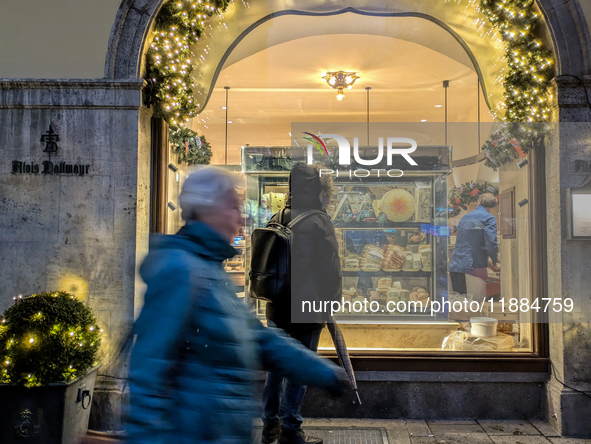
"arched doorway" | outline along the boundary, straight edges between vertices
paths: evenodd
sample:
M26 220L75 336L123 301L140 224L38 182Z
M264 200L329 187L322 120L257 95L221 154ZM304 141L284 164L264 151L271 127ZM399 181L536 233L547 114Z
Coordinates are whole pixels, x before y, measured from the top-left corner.
M135 2L125 2L118 16L118 22L114 28L106 69L106 78L134 78L141 77L144 60L146 40L154 17L164 2L154 1L135 6ZM557 8L550 7L549 2L540 1L538 5L544 14L548 28L548 37L552 42L557 58L557 74L571 74L582 75L590 72L589 51L589 33L584 24L580 8L576 2L569 2ZM225 62L228 61L237 45L237 39L252 26L256 24L261 26L273 19L289 14L283 13L289 9L280 2L270 2L257 7L255 11L236 18L236 28L229 27L227 35L215 34L218 30L213 30L210 36L211 40L203 39L203 44L217 45L208 63L202 66L201 72L204 78L202 86L205 91L202 95L204 106L210 102L216 78L221 74ZM460 16L460 8L454 9L455 3L427 10L431 5L420 4L423 10L417 10L416 5L408 4L397 3L395 10L389 10L389 6L381 7L379 11L362 11L370 15L384 15L425 14L438 19L443 24L455 30L467 48L472 54L477 66L485 66L486 73L480 76L483 83L489 90L494 90L493 83L495 68L479 61L479 54L490 56L489 50L494 49L488 42L477 42L469 29L470 17ZM327 2L324 6L311 5L297 10L304 15L317 15L321 17L332 11L352 12L344 9L357 6L356 11L360 10L356 2L335 2ZM581 32L567 33L566 29L576 29Z

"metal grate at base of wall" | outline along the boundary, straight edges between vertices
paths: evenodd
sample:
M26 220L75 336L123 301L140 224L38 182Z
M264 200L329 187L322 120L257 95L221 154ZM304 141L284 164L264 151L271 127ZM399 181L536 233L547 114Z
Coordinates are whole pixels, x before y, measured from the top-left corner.
M322 439L324 444L389 444L385 428L343 428L313 427L303 427L304 432L309 436ZM256 427L253 434L253 444L261 444L261 434L262 428Z

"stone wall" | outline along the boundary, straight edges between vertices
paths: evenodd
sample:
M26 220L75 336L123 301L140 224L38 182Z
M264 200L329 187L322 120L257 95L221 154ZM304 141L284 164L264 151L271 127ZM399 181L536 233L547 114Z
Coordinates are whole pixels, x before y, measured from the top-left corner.
M586 176L574 174L574 163L576 159L591 160L591 111L581 84L571 79L561 79L553 83L553 121L559 122L559 126L555 127L547 141L546 148L547 225L548 277L548 298L573 298L578 305L574 313L550 313L549 323L550 339L549 347L552 370L555 375L548 383L546 413L548 420L565 435L591 436L591 400L575 390L591 393L591 325L589 321L591 314L591 296L589 290L591 286L591 242L586 240L566 240L565 189L579 187ZM591 82L586 82L587 92L591 91ZM563 386L557 379L571 387Z
M0 311L10 306L15 295L55 290L72 292L93 310L105 334L101 354L102 367L98 373L119 377L126 375L125 360L120 360L120 366L108 361L126 335L143 289L136 273L137 265L147 250L149 224L150 162L150 111L141 106L141 90L144 81L122 82L101 81L0 81L0 144L2 151L0 162L0 280ZM50 160L55 166L62 163L85 165L84 174L43 174L43 162ZM50 125L59 136L58 151L52 155L43 151L47 145L40 138L48 132ZM13 161L41 165L40 172L36 174L12 174ZM96 390L101 392L101 377Z

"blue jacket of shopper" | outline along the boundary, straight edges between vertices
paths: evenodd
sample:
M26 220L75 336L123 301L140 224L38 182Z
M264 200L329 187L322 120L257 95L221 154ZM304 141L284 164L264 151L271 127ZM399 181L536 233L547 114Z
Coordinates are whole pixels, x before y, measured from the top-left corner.
M496 265L498 252L497 237L497 222L495 217L486 210L483 206L479 205L476 209L462 217L458 225L456 242L453 255L449 265L450 272L468 273L472 270L480 268L486 268L488 264L488 258L490 257L494 265Z
M189 221L176 235L163 237L154 245L139 271L147 284L144 306L134 328L137 337L132 354L129 378L130 384L130 408L127 430L127 442L135 444L188 444L205 443L250 444L252 423L258 412L254 386L256 369L273 371L300 383L338 389L340 369L327 360L320 358L276 329L264 327L236 296L234 288L222 266L222 261L236 255L235 250L206 223Z

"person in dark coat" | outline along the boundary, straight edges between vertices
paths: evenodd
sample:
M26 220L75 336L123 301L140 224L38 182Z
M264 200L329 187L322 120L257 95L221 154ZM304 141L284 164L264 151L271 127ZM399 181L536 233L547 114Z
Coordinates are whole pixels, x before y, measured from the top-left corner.
M328 318L327 313L302 313L302 302L307 301L321 303L340 299L342 282L337 240L333 224L325 209L331 199L332 178L328 176L320 177L318 168L299 163L293 166L289 179L289 196L281 221L279 212L270 220L286 224L305 211L314 210L318 212L304 219L292 228L291 287L291 294L285 295L284 302L267 303L266 312L268 323L284 330L292 337L312 351L317 350L321 332ZM278 439L280 444L322 443L322 440L305 436L301 429L303 421L300 411L301 405L306 392L306 386L290 378L284 381L284 377L276 372L268 372L263 395L264 405L262 443L269 444Z
M490 259L495 270L498 259L497 230L497 221L492 212L497 206L496 197L490 193L485 193L479 197L479 204L476 209L462 217L457 228L457 238L452 258L449 264L450 277L452 282L453 291L462 294L467 294L466 274L475 278L483 284L487 277L488 260ZM475 294L477 299L482 299L486 294Z
M222 266L222 261L237 255L230 243L243 221L233 175L217 168L207 167L191 175L183 185L180 202L186 224L176 235L164 236L152 243L149 254L141 266L140 273L147 285L144 305L133 329L137 337L132 353L129 376L130 390L130 408L126 429L127 444L251 444L253 420L257 413L256 370L268 370L302 384L310 384L336 391L343 387L346 376L342 370L328 360L322 359L280 330L263 326L236 295L234 287Z

